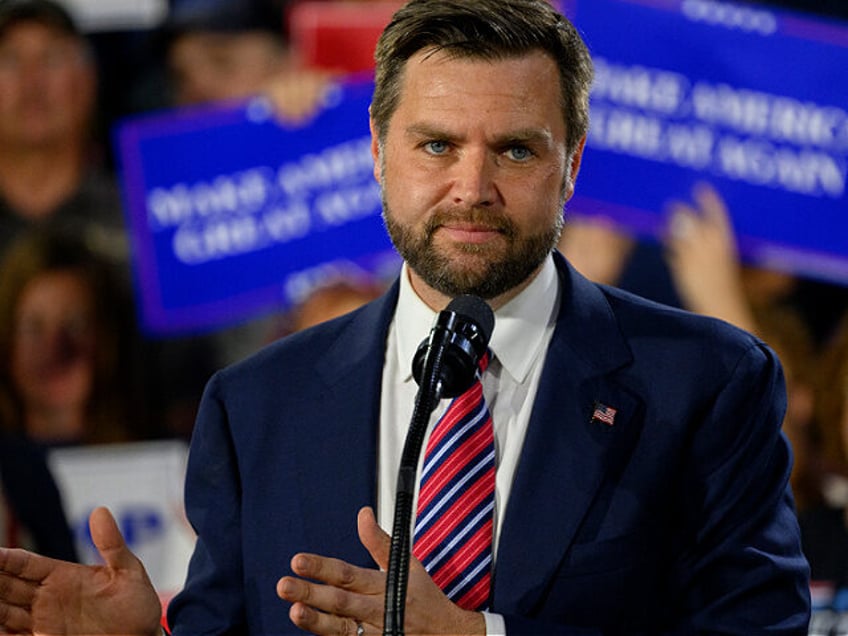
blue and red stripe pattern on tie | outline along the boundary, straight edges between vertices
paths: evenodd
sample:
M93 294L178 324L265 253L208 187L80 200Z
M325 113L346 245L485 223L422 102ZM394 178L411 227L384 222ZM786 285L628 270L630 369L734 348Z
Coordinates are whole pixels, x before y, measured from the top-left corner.
M434 428L428 441L421 477L414 534L413 554L425 567L433 579L450 599L465 609L480 611L488 608L491 579L494 497L495 483L495 451L492 419L484 400L480 376L488 365L490 354L486 353L480 361L480 372L472 387L453 401Z

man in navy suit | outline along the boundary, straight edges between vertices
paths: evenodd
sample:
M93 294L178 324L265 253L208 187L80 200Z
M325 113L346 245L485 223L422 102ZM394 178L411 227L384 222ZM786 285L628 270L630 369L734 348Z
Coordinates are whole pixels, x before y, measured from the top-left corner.
M204 634L376 634L382 632L386 569L396 470L416 391L409 363L437 313L460 293L485 297L494 310L493 358L482 384L495 424L497 466L493 531L494 551L488 612L465 610L449 600L415 559L410 569L405 628L408 634L805 634L809 613L808 581L788 484L791 456L780 427L786 400L779 362L763 342L724 323L661 306L583 279L554 250L578 171L588 125L589 55L575 29L543 0L414 0L397 13L378 43L375 96L370 110L376 175L383 189L385 223L406 265L386 296L346 316L287 338L215 376L207 386L192 442L186 486L186 511L199 536L184 590L170 605L169 620L175 635ZM12 551L0 556L0 624L19 631L155 633L155 603L141 566L126 549L108 513L100 508L92 517L92 532L107 564L101 571L72 570L83 591L94 589L102 602L89 604L86 621L67 621L44 598L69 591L55 583L71 566Z

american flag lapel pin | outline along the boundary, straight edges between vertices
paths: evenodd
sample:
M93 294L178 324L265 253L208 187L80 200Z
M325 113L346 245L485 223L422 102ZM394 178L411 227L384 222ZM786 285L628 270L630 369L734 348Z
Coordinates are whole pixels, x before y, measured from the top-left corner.
M592 423L602 423L609 426L613 426L615 422L615 417L617 413L617 409L614 408L599 402L595 402L593 413L591 419Z

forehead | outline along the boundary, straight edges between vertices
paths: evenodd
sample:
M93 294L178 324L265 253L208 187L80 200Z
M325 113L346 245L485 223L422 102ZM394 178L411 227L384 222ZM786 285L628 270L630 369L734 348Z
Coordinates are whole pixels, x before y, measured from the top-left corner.
M191 31L181 34L171 43L168 53L172 59L178 59L182 56L195 55L221 55L235 52L252 51L269 55L276 54L280 46L273 36L263 31L247 30L230 32L208 31Z
M24 286L22 296L27 294L31 295L36 292L44 294L57 293L87 297L92 291L90 281L81 270L70 268L62 268L45 270L31 277Z
M442 120L445 124L463 119L482 121L486 119L508 125L540 126L563 133L565 125L561 103L561 94L558 68L552 57L541 50L494 60L459 56L443 51L424 50L415 54L406 63L403 75L398 106L394 116Z
M71 46L77 46L82 47L82 42L78 37L52 24L35 20L20 20L8 25L0 31L0 46L8 46L25 41L29 42L36 41L55 43Z

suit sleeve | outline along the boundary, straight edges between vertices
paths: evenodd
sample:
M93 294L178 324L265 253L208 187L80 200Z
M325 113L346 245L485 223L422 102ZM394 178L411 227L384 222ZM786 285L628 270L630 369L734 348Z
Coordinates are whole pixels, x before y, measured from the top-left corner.
M190 562L185 587L169 604L168 622L174 636L185 636L201 634L247 634L242 570L241 527L241 487L236 456L229 428L229 419L221 393L220 375L215 375L210 381L202 399L193 435L186 476L185 493L186 514L199 538Z
M775 355L764 345L752 347L736 366L702 426L696 432L688 475L687 525L693 540L688 550L678 561L678 577L685 593L683 598L687 625L700 632L736 634L806 634L809 617L809 569L801 550L800 535L789 483L792 460L789 445L781 430L786 404L784 379Z
M810 610L808 568L800 546L800 536L788 483L792 460L789 445L780 430L785 409L785 392L782 372L774 354L762 344L751 346L731 369L728 377L694 426L683 474L683 524L686 534L685 547L675 555L671 588L679 591L667 601L676 605L668 614L675 618L651 631L652 635L701 634L736 636L778 635L806 636ZM527 617L505 616L507 635L554 634L573 636L646 633L618 629L607 631L571 625L542 624Z

